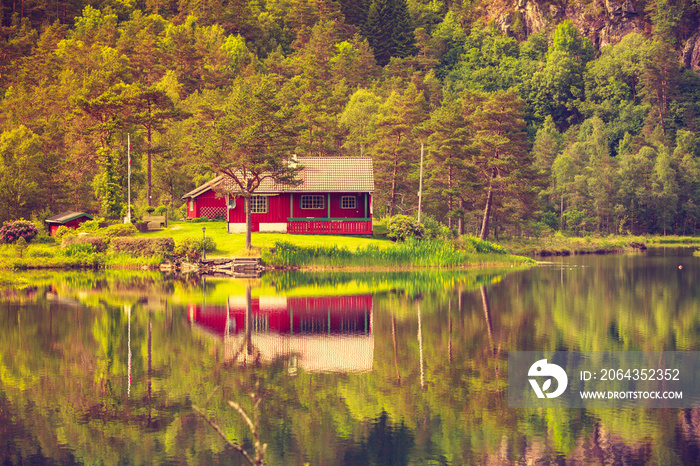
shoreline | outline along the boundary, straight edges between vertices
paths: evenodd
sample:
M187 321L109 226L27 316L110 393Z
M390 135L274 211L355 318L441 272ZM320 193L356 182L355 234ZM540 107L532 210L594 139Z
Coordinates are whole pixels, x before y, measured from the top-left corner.
M490 253L474 252L464 263L447 265L398 263L394 264L381 260L377 263L359 264L357 258L321 257L304 259L310 263L292 264L261 264L261 272L288 271L310 272L315 271L371 272L439 270L473 270L481 268L530 266L536 264L540 258L592 255L621 254L644 251L649 248L664 247L700 247L700 237L657 236L653 237L627 236L590 237L565 237L557 234L542 238L504 238L496 245L509 253L484 258L480 261L480 255ZM0 264L0 269L10 270L133 270L184 273L207 273L200 262L172 261L155 256L117 257L103 253L94 253L86 257L65 257L55 256L47 257L28 255L21 257L5 256ZM266 254L259 250L258 259L262 259ZM210 256L211 259L228 257L224 256Z
M369 265L365 266L351 265L336 265L314 264L292 265L263 265L261 272L288 272L292 271L305 272L330 271L347 272L379 272L448 270L453 271L500 267L508 268L533 266L539 262L534 259L517 255L507 255L516 260L489 261L452 266L426 265ZM65 264L28 264L24 262L19 266L10 263L5 266L0 266L0 270L12 271L49 270L61 271L84 270L120 270L151 271L182 274L197 273L203 274L217 272L219 270L203 270L202 262L183 262L176 264L170 261L164 261L157 264L150 263L138 264L77 264L73 263Z

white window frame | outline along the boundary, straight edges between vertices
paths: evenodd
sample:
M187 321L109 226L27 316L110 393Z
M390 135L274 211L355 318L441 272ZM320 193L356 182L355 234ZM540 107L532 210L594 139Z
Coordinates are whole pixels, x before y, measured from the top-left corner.
M340 208L343 209L350 209L354 210L357 209L357 197L355 196L341 196L340 203ZM351 204L353 205L346 205L345 202L347 201L352 201Z
M301 195L300 205L301 209L310 210L317 210L325 208L325 195ZM318 204L320 199L320 207Z
M267 196L252 196L249 201L250 208L252 214L269 213L269 201Z

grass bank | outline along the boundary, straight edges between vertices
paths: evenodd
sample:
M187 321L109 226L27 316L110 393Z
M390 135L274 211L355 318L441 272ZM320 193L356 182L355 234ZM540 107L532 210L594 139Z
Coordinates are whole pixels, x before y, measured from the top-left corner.
M672 235L670 236L649 236L645 238L648 246L665 246L663 247L672 246L700 246L700 237L686 236L680 236Z
M647 237L636 236L578 237L566 237L559 234L537 238L522 237L512 238L505 238L499 242L508 250L514 254L532 256L543 256L583 254L600 254L622 252L630 252L646 248L651 243Z
M28 270L33 269L91 269L112 268L139 269L144 267L156 269L165 259L159 256L146 256L134 257L125 253L119 253L83 251L76 251L75 248L63 249L57 244L29 244L26 249L20 252L14 245L0 245L0 269Z

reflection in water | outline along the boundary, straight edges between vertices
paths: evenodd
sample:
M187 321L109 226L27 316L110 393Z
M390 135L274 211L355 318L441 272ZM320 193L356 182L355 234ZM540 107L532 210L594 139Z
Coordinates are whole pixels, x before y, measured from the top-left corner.
M248 447L254 442L243 420L228 404L228 399L249 402L248 394L261 386L260 436L269 446L265 459L271 464L695 464L700 450L700 411L695 409L557 410L508 409L507 404L507 354L509 350L699 350L700 259L667 251L633 255L564 258L556 264L513 273L447 272L368 274L271 274L254 281L220 280L178 281L156 274L40 274L22 280L30 285L0 290L0 452L2 463L121 464L214 464L240 461L240 457L192 412L191 405L203 406L231 438ZM216 385L223 388L208 400Z
M491 316L491 312L488 294L486 287L482 285L480 288L480 292L482 301L482 307L486 323L487 332L488 336L489 346L494 356L496 356L497 352L494 342L493 335L493 325Z
M315 372L345 372L368 371L372 369L374 346L374 336L372 332L372 295L299 297L269 296L252 297L248 286L244 296L229 296L225 306L189 304L189 318L191 323L224 341L224 361L243 365L251 363L270 363L278 359L288 361L290 374L299 369Z

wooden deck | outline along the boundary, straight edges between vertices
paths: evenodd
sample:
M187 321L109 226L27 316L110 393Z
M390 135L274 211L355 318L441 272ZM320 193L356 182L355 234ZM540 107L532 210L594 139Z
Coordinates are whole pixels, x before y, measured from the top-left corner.
M372 219L359 219L355 220L328 218L322 219L288 219L288 233L295 234L326 234L349 235L372 235Z
M260 258L219 258L203 259L201 262L200 271L204 273L217 273L231 275L237 278L259 278L262 267Z

